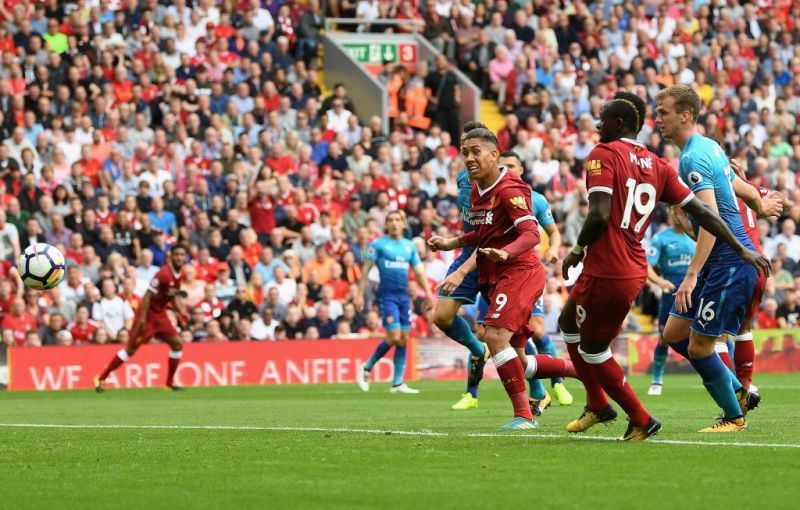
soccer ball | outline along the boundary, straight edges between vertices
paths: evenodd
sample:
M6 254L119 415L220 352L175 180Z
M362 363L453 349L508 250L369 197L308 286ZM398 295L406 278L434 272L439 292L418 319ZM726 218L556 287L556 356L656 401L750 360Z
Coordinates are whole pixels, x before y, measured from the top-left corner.
M26 248L19 258L18 263L18 271L23 282L27 287L39 290L52 289L62 281L65 275L66 262L63 254L56 247L43 243L37 243Z

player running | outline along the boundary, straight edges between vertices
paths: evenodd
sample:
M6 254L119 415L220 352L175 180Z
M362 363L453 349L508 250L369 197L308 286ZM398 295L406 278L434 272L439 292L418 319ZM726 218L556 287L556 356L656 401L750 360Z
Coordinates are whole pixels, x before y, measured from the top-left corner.
M475 336L466 320L457 313L463 304L474 304L478 293L478 274L475 260L476 254L473 247L465 247L449 267L446 279L439 284L439 297L433 316L433 320L437 327L450 338L470 350L470 361L466 392L462 396L460 400L451 407L455 410L478 408L478 386L483 376L484 367L489 354L488 347ZM461 214L464 232L471 232L473 228L469 221L470 197L472 187L467 170L463 169L457 175L458 197L457 202ZM482 123L472 121L463 125L461 141L471 129L486 128Z
M646 257L641 243L657 201L661 200L687 209L708 230L733 246L733 251L747 262L768 266L768 262L743 246L717 214L702 202L681 182L673 169L634 139L644 122L645 105L638 95L619 93L600 110L600 143L586 159L587 181L590 209L572 252L562 261L565 280L569 269L583 260L584 267L559 318L559 324L573 362L587 391L587 405L583 414L565 427L570 432L583 432L597 423L614 421L617 413L607 400L606 393L623 408L629 417L629 424L621 440L642 441L659 432L662 424L646 410L633 391L609 347L618 334L634 299L643 288L647 275Z
M105 389L105 381L112 372L128 360L139 348L155 337L165 341L170 348L166 386L170 390L177 391L183 389L174 383L174 377L182 356L182 346L178 331L171 321L167 314L168 309L179 309L179 304L175 302L176 298L186 293L179 289L182 282L182 270L187 258L187 249L182 245L175 245L170 249L168 259L152 280L136 312L128 344L116 354L104 371L93 379L96 391L102 393Z
M715 345L723 334L735 335L739 333L743 316L752 296L758 272L758 268L739 259L742 253L737 244L748 249L743 253L753 253L753 243L745 233L735 196L739 195L761 215L768 205L754 188L736 177L723 150L715 141L696 132L695 126L701 107L699 95L687 85L677 85L662 90L657 96L657 123L663 135L681 148L680 177L709 208L716 209L736 238L736 243L715 242L714 233L709 233L704 223L701 230L696 212L687 209L697 238L696 250L686 275L677 292L674 306L665 328L664 337L674 350L687 358L703 380L704 386L724 412L715 425L699 430L704 433L734 432L746 429L745 413L759 405L760 397L748 391L730 372L715 351ZM759 255L760 267L766 271L769 267L768 261Z
M544 196L531 189L531 200L534 216L539 224L548 233L550 246L546 255L546 261L553 263L558 261L558 248L561 244L561 238L548 203ZM534 305L529 323L533 344L526 342L526 355L545 354L557 357L557 352L551 340L544 330L544 300L542 295ZM529 379L529 401L534 415L539 415L551 404L551 398L540 379ZM499 164L518 177L522 176L524 168L518 155L512 151L506 151L500 155ZM477 407L477 387L483 375L481 371L480 377L469 376L475 383L456 405L452 409L466 409ZM573 399L563 382L563 378L558 377L551 380L556 397L561 405L570 405ZM458 274L453 274L440 284L444 292L459 285ZM482 296L479 300L479 314L478 323L482 325L488 305ZM468 271L477 266L473 256L462 267Z
M663 339L663 331L674 301L674 291L683 280L695 249L695 243L687 234L675 227L677 221L676 217L675 208L670 208L668 227L655 234L651 240L651 246L647 257L648 267L648 280L660 287L663 291L660 299L658 316L659 342L653 353L653 381L648 391L648 395L657 396L662 394L663 377L668 355L668 346ZM660 274L656 274L654 268L658 270Z
M386 333L386 339L380 343L358 377L357 382L360 389L365 392L369 390L369 374L376 363L387 353L390 348L394 346L394 374L390 393L409 394L418 394L419 390L410 388L403 381L406 363L406 354L411 324L410 318L411 306L408 283L408 269L412 268L425 294L425 308L430 309L433 305L433 297L426 280L424 265L413 242L402 237L406 224L404 214L399 211L392 211L387 215L385 225L386 235L369 244L359 287L360 302L356 304L361 308L369 273L373 266L377 266L380 278L376 299Z
M576 376L571 363L544 355L525 358L524 347L529 332L528 323L532 305L543 292L545 277L543 267L533 249L539 242L538 226L530 204L530 188L519 178L498 165L499 155L496 138L490 130L479 128L469 132L462 142L461 153L473 184L469 218L474 230L456 238L431 237L427 243L431 249L448 251L469 246L478 247L477 263L480 288L489 303L485 324L485 338L498 372L513 406L514 418L500 429L509 430L529 429L538 427L528 402L524 380L538 374L542 377L561 376Z

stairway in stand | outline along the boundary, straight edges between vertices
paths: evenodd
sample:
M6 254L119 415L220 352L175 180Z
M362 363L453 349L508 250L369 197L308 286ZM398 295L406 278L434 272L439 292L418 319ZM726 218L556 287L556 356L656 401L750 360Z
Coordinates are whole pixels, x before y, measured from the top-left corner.
M495 100L491 99L481 99L480 104L480 121L484 124L491 130L496 133L505 125L506 119L506 115L501 112Z

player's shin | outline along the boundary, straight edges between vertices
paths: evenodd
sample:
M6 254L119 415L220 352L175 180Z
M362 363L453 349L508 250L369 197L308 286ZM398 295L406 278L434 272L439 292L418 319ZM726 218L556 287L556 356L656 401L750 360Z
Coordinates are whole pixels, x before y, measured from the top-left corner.
M734 357L734 361L736 376L743 386L747 388L751 386L752 377L754 369L754 364L755 354L752 331L731 338L735 342Z
M669 350L668 346L659 343L654 350L653 359L653 378L652 382L659 385L663 384L663 378L668 357Z
M632 424L637 427L644 427L648 424L650 416L633 391L628 382L621 367L614 358L609 347L598 353L588 353L579 347L580 354L587 363L596 379L608 395L620 405L628 415Z
M552 340L548 334L544 334L541 339L535 342L537 348L540 354L546 354L554 357L558 357L558 353L556 348ZM559 383L563 383L563 378L559 377L552 377L551 380L551 384L554 385Z
M535 376L536 366L535 361L532 363L528 361L525 366L525 377L529 384L529 394L531 398L538 401L544 399L546 394L546 390L542 381ZM537 354L537 349L529 339L525 346L525 353L528 357L527 360L530 360L530 356Z
M506 391L512 403L515 417L520 417L533 421L533 415L530 409L524 381L524 368L514 348L509 346L502 349L493 356L492 359Z
M370 358L364 366L364 370L368 372L371 371L375 364L387 353L391 346L386 340L382 340L378 345Z
M445 335L464 346L468 349L473 357L485 357L485 345L475 336L466 320L462 316L456 315L449 327L443 330Z
M733 383L735 379L715 351L709 355L693 359L689 356L689 338L681 341L671 343L670 346L678 353L685 357L702 378L705 387L712 398L723 411L725 418L734 418L742 415L736 394L736 390Z
M174 377L181 360L182 356L182 350L172 350L169 354L168 365L167 386L170 387L174 386Z
M715 351L718 355L727 368L732 372L734 371L734 367L733 362L729 353L728 346L724 343L717 343L715 346Z
M99 377L100 381L105 381L110 374L117 368L129 359L129 355L125 349L120 349L103 372L101 374Z
M542 354L536 354L538 355L528 356L528 361L526 371L530 368L537 378L544 379L555 377L564 377L579 378L573 363L570 361Z
M607 408L609 403L604 391L594 376L588 365L583 359L579 352L580 335L576 334L570 334L562 332L562 338L564 339L570 358L577 373L586 390L587 396L587 407L590 411L599 412Z
M395 348L393 360L394 366L394 370L392 386L400 386L403 382L406 363L406 358L407 350L406 346L397 345Z

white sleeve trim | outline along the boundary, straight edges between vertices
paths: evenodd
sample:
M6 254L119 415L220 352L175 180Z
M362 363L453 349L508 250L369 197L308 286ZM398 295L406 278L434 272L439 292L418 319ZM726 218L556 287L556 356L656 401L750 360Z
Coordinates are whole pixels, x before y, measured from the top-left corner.
M678 204L677 203L677 207L682 208L695 198L695 194L694 193L690 191L689 195L682 201Z
M595 186L589 189L588 190L588 194L592 194L594 192L601 192L606 193L610 195L613 195L613 190L611 187L601 186Z
M151 286L147 288L149 289L148 290L154 293L154 294L158 294L158 290L155 288Z
M537 221L534 215L527 215L517 219L513 222L515 227L520 223L524 221L531 220L535 222Z

